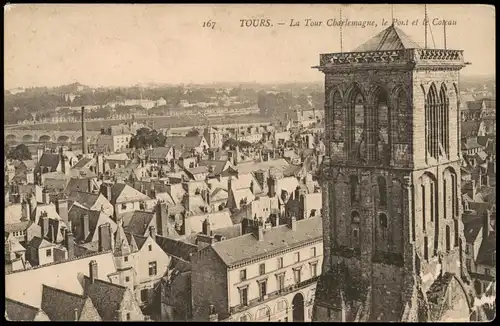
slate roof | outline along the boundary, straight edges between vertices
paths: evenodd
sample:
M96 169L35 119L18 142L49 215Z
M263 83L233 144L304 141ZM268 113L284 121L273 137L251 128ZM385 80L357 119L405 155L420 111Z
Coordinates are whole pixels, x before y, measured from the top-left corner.
M122 203L151 200L151 198L135 189L126 184L122 183L114 183L111 188L111 198L112 196L111 202L117 204Z
M77 168L76 169L85 167L88 164L93 161L93 158L90 158L84 157L74 165L73 168Z
M477 264L488 265L486 266L496 267L496 260L493 260L493 256L496 256L496 233L491 231L488 237L482 241L478 254L476 261Z
M37 315L41 313L44 314L44 312L39 308L17 301L11 299L6 297L5 300L5 311L9 319L15 321L33 321Z
M81 205L85 207L90 209L97 201L98 197L99 198L100 194L96 194L88 192L80 191L74 191L70 193L68 197L68 201L76 202Z
M45 152L39 160L38 165L38 166L49 167L52 169L50 170L55 170L57 167L60 161L60 157L58 153Z
M187 262L191 262L191 254L198 252L198 247L195 245L187 243L183 241L157 235L156 240L157 243L167 255L173 256Z
M188 148L192 148L200 146L200 144L202 140L202 136L200 135L198 136L187 137L181 136L174 136L166 137L166 145L179 149L183 147Z
M85 294L89 296L103 321L113 321L124 298L127 290L127 287L97 279L91 284L89 276L84 276L84 284Z
M478 136L478 132L481 125L481 121L463 121L465 122L461 122L461 136L462 138L467 137L471 137Z
M36 307L40 307L42 294L42 284L54 287L78 294L83 294L82 286L79 280L79 275L83 273L88 274L90 261L97 260L99 272L99 277L107 279L108 275L116 272L114 258L111 252L106 252L52 264L41 267L5 274L5 290L6 296L14 300L20 301Z
M462 150L466 150L479 148L483 147L482 145L478 143L478 138L476 137L469 137L467 138L461 142L461 146Z
M467 243L473 243L477 238L477 237L483 226L483 220L481 217L477 217L465 222L464 220L464 235Z
M56 245L46 240L39 237L35 237L29 242L28 246L34 248L39 249L51 247Z
M171 148L172 147L155 147L157 148L149 149L146 151L146 155L148 155L150 159L156 160L160 160L165 159L169 152Z
M209 168L213 165L213 172L209 172L209 177L214 177L222 173L224 169L224 168L228 161L226 160L201 160L199 163L200 166L205 166Z
M47 314L51 321L75 321L75 313L76 311L80 317L85 304L90 300L84 296L45 285L43 284L41 309ZM100 321L99 317L94 321Z
M68 218L70 222L71 220L73 231L74 236L79 238L81 230L82 216L87 215L89 216L89 233L85 239L83 239L83 243L95 241L97 237L98 227L103 224L110 223L112 234L116 231L117 227L116 223L108 216L106 216L103 212L95 210L91 210L81 207L77 205L73 205L68 214Z
M66 186L65 191L66 194L69 195L73 192L77 191L82 192L87 192L90 190L89 187L89 179L77 178L71 178Z
M417 43L411 40L409 36L405 34L402 30L392 25L387 28L356 48L351 52L366 52L385 51L394 50L413 49L417 49L422 48Z
M141 250L146 241L148 237L135 234L132 234L128 232L125 232L125 237L126 235L127 240L131 246L132 247L134 247L134 251L138 251Z
M199 166L194 168L188 169L185 170L190 174L194 176L194 175L204 173L208 173L208 167L204 166Z
M149 230L148 228L151 223L156 216L155 212L134 211L127 224L126 223L125 231L129 232L135 235L139 235L144 236L149 234Z
M246 173L255 172L259 170L265 170L263 171L273 170L279 172L284 172L290 165L285 159L281 158L279 159L272 160L260 162L248 162L240 163L235 167L239 173Z
M220 228L226 228L232 226L232 222L229 210L226 209L222 211L217 211L200 215L190 216L185 219L184 223L186 223L186 230L189 230L197 232L201 232L203 222L208 218L212 230L216 230Z
M287 225L278 226L270 229L264 230L264 239L259 241L251 233L216 243L209 247L213 249L227 266L230 266L249 259L254 259L264 255L294 247L309 241L318 240L322 238L322 218L311 218L298 221L296 231L291 230Z

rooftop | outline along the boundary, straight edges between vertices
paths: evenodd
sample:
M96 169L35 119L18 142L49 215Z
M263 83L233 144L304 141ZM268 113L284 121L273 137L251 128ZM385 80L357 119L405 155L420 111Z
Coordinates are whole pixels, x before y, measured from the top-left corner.
M322 218L310 218L297 221L297 227L295 231L288 226L284 225L265 230L263 240L258 241L252 233L244 234L244 235L213 244L211 247L228 267L249 259L253 259L300 245L307 242L322 239Z

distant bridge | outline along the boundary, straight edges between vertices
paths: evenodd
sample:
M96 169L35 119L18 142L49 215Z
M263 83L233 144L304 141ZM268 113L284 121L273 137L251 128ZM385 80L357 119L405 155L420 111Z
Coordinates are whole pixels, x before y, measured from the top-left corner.
M69 143L82 142L82 138L81 131L59 131L37 130L17 130L7 129L4 133L4 141L9 142L48 142ZM86 131L87 141L91 141L90 140L101 133L98 131Z

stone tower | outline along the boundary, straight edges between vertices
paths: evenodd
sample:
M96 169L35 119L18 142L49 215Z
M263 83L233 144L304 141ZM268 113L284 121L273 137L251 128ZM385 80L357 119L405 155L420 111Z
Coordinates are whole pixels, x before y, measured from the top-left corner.
M473 295L465 265L463 225L461 220L460 187L460 157L459 72L464 66L463 51L457 50L423 49L398 28L390 26L351 52L321 54L318 69L325 74L325 110L327 155L322 166L324 254L323 275L318 283L313 321L393 321L468 320L472 310Z

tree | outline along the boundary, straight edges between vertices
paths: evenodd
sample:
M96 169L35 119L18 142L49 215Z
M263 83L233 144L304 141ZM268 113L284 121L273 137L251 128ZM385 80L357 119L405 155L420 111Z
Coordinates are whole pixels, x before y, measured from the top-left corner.
M186 137L195 137L200 135L199 131L195 128L191 129L186 135Z
M150 129L146 128L142 128L137 131L136 135L131 138L129 145L129 147L134 148L148 148L149 146L156 147L161 147L165 146L166 136L161 133L159 133L155 130Z
M7 156L8 159L19 160L31 160L32 156L31 153L28 148L25 144L19 144L8 153Z

